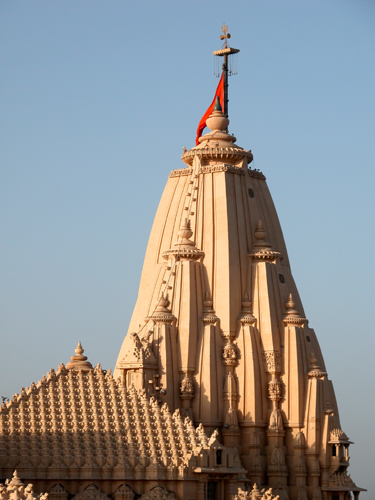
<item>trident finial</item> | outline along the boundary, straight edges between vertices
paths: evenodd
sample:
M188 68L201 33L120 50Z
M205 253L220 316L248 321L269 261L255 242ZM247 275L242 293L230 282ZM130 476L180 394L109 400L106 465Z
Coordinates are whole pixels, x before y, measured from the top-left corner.
M228 27L224 22L221 30L223 34L220 37L220 39L225 41L221 49L213 52L214 56L223 57L223 63L222 67L223 79L224 87L223 112L226 118L228 118L228 76L231 75L237 74L236 65L235 60L231 61L230 56L234 57L240 50L232 48L228 46L228 39L232 37L228 32ZM214 74L220 75L219 63L217 61L217 67Z
M231 36L228 32L228 26L224 25L226 24L224 22L223 25L221 29L222 33L224 34L220 36L221 41L222 40L225 40L223 48L227 48L228 46L227 40L230 38L231 38Z

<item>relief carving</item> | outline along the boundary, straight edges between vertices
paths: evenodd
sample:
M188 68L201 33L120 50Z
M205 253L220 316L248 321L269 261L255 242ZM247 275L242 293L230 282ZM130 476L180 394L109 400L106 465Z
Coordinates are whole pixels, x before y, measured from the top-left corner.
M180 397L183 399L192 399L194 396L194 381L192 376L190 373L186 372L180 386Z
M163 488L159 486L155 486L157 487L152 488L149 492L141 496L140 500L176 500L176 497L174 493Z
M279 380L271 380L268 384L268 395L271 401L277 401L281 400L282 396L282 382Z
M272 374L279 373L281 372L281 356L279 352L277 351L264 351L265 369L268 372Z

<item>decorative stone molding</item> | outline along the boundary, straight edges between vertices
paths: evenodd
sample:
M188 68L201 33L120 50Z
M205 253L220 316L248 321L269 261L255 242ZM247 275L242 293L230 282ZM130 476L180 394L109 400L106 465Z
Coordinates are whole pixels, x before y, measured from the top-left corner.
M329 441L331 442L335 442L339 443L343 442L345 443L349 441L349 439L345 432L340 429L336 428L330 432L330 437Z
M204 313L202 316L202 321L204 322L202 323L215 325L217 323L218 319L218 318L216 315L208 313Z
M283 383L279 380L271 380L268 384L268 396L271 401L277 401L281 400L282 396L282 389Z
M238 354L236 345L231 341L228 341L225 346L224 345L223 352L224 364L228 366L235 366L237 363Z
M244 325L254 325L256 322L256 318L251 314L244 314L246 315L241 315L239 319L243 326Z
M131 487L125 484L121 484L117 489L111 496L113 500L133 500L135 495L135 494Z
M231 161L236 163L246 158L247 163L251 163L253 159L253 156L251 152L243 149L238 146L233 145L226 147L213 147L193 148L183 153L181 157L182 161L187 164L191 166L193 163L194 157L198 157L202 161L210 161L214 160L218 161L222 160Z
M264 351L263 356L264 356L265 366L265 370L269 373L273 374L280 373L281 371L281 356L279 352L277 351L270 350L268 351Z
M254 484L252 490L245 491L240 488L238 490L238 494L231 498L234 500L279 500L279 497L274 495L272 491L272 488L259 490L257 484Z
M181 168L183 169L178 169L172 170L169 176L170 178L175 177L185 176L190 175L193 173L193 169L191 168Z
M278 252L271 250L266 249L262 249L251 253L250 252L249 257L255 260L262 260L267 261L274 262L278 259L282 260L283 258L280 252Z
M94 484L93 483L89 485L82 491L82 492L74 496L72 500L110 500L108 496L101 492L99 488Z
M184 373L184 377L181 382L180 389L180 395L181 399L193 399L194 395L194 380L192 374L188 372Z
M154 355L152 350L151 345L148 340L148 336L141 340L136 332L130 332L129 337L133 342L132 348L128 352L119 364L119 368L134 368L138 366L150 365L151 366L157 366L157 361ZM100 365L98 369L99 373L102 371ZM157 320L161 320L161 316L157 316Z
M324 378L327 374L327 373L321 370L316 357L314 353L310 353L310 369L308 373L309 378L320 378L318 379Z
M348 473L346 471L344 472L337 472L330 474L329 472L328 477L328 487L330 488L339 489L346 488L348 489L353 488L353 490L355 490L359 489L353 481Z
M58 483L53 486L49 492L48 495L49 500L67 500L68 498L68 494L64 487L60 484Z
M155 486L157 487L152 488L148 493L144 494L140 497L140 500L176 500L176 497L174 493L165 489L160 486Z
M212 165L202 166L200 169L199 173L203 173L204 174L208 173L223 172L228 172L241 175L244 175L244 171L242 167L237 167L233 165L223 164L219 164L221 165Z
M257 178L262 180L266 180L266 178L264 174L258 170L248 168L248 174L250 177Z
M242 167L238 167L234 165L227 164L223 164L215 165L207 165L200 167L198 174L203 174L219 172L230 172L235 174L244 175L246 171ZM193 169L189 167L185 168L172 170L169 176L170 178L184 176L193 175ZM261 171L250 169L246 169L249 176L257 179L266 180L265 176Z
M48 500L48 493L42 493L38 495L33 492L33 484L29 483L26 487L25 485L18 476L16 469L11 480L7 479L4 484L0 484L0 496L1 500Z

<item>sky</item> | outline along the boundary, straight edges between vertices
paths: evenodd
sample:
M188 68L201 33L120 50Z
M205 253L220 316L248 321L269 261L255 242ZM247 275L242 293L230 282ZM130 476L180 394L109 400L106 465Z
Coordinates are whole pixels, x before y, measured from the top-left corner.
M230 132L236 135L238 144L254 153L254 167L265 173L283 229L293 273L311 327L315 328L338 401L342 428L352 441L350 474L357 484L370 490L360 498L370 500L375 492L373 466L375 402L372 375L375 347L374 319L375 177L375 2L371 0L312 0L180 1L48 0L0 1L0 294L0 394L9 397L69 359L80 339L91 363L113 369L136 299L145 250L156 209L170 170L184 166L180 160L183 146L192 148L198 123L212 99L217 84L212 51L219 49L222 22L228 24L232 46L240 49L237 75L229 79Z

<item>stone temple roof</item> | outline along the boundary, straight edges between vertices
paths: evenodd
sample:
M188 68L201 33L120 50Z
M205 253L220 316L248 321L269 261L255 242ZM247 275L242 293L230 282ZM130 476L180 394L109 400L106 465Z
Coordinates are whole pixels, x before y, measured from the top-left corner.
M106 372L99 364L93 369L67 369L62 363L56 372L52 370L36 384L16 395L7 403L3 403L0 410L0 467L19 470L32 468L36 475L36 469L51 468L103 468L107 470L118 467L119 471L126 469L168 470L175 475L192 466L194 470L209 463L199 463L198 455L202 456L202 450L221 445L216 440L216 434L209 440L201 424L196 430L188 417L183 421L179 409L172 414L166 403L162 407L155 398L147 399L144 391L138 391L133 387L126 389L120 379L115 380L110 371ZM235 450L228 450L227 454L233 457L227 463L233 473L244 473ZM223 462L222 473L230 472Z

